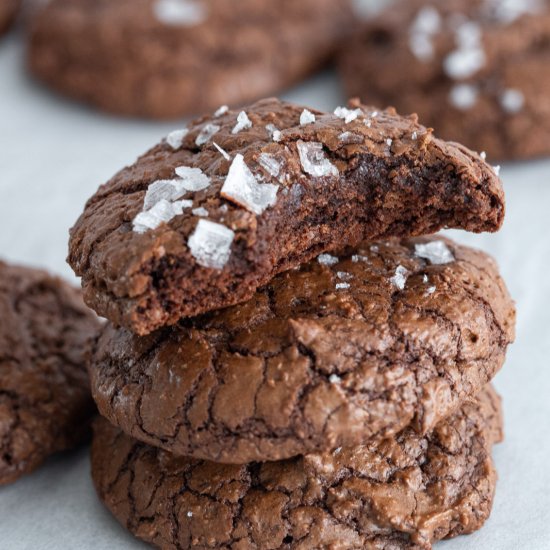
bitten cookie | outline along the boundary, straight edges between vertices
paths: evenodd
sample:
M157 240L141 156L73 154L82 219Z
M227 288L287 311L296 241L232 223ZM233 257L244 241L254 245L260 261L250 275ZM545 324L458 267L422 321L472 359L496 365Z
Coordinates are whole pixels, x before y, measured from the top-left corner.
M0 0L0 35L4 34L9 28L13 22L17 14L18 8L19 10L20 0Z
M32 72L51 87L69 96L114 113L157 118L173 118L214 109L222 103L237 105L276 93L299 81L323 65L335 52L342 38L349 33L352 14L349 0L152 0L53 0L36 15L30 31L29 64Z
M92 392L102 415L137 439L181 455L227 463L278 460L301 454L360 444L383 434L394 434L409 426L424 434L457 409L464 400L478 393L502 366L507 346L514 337L514 306L493 260L484 254L437 238L383 242L366 245L338 257L325 255L298 269L280 274L246 303L190 320L143 338L107 325L98 341L90 366Z
M429 549L434 541L479 530L491 512L496 476L489 453L492 444L500 440L502 423L499 399L490 387L476 401L467 402L457 414L440 424L429 435L421 436L410 430L367 446L335 450L332 454L306 456L283 462L230 466L175 457L166 452L134 441L103 419L97 420L92 451L92 474L99 496L119 521L135 535L162 549L218 548L244 549L307 549L318 548L398 550Z
M550 53L550 0L406 0L389 8L380 16L367 24L342 50L340 67L347 92L371 103L394 106L402 112L419 114L423 123L432 127L444 138L458 141L475 150L487 152L494 159L518 159L550 154L550 111L548 104Z
M86 302L101 315L142 335L179 320L246 300L278 273L293 268L325 251L378 238L432 233L445 226L477 231L497 231L504 218L504 197L501 183L494 170L477 155L459 145L438 140L413 117L400 117L392 110L379 112L355 102L329 115L272 99L257 103L240 112L222 110L172 134L98 190L71 231L69 262L82 281Z
M88 357L90 340L99 331L99 324L94 314L84 306L79 292L60 280L38 270L12 266L0 262L0 484L6 484L35 469L52 453L70 448L80 442L87 430L94 408L90 394L85 362Z

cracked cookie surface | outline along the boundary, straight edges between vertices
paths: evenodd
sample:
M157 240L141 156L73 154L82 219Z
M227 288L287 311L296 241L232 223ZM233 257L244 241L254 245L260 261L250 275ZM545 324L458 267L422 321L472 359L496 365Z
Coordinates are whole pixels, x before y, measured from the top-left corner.
M393 6L365 25L341 48L340 67L347 93L383 106L390 105L405 113L418 113L423 123L432 127L442 138L456 140L477 151L485 151L492 158L503 160L522 159L550 154L550 113L547 106L548 70L550 63L550 0L528 0L517 2L497 0L413 0L400 2L398 10Z
M317 70L333 56L343 37L348 34L352 20L351 0L241 0L234 2L223 0L90 0L52 0L34 16L30 31L29 67L35 75L54 89L68 96L117 114L167 119L208 111L224 103L239 105L283 90Z
M399 434L365 446L339 449L329 454L315 454L280 462L231 466L177 457L134 440L103 419L97 420L92 451L92 474L99 496L121 524L137 536L164 550L220 548L236 550L258 549L410 550L429 549L434 541L472 532L480 528L490 514L495 486L496 476L490 454L491 446L502 439L502 423L499 399L491 388L486 388L476 400L468 400L456 414L441 423L429 434L422 436L408 429Z
M95 409L90 394L85 362L90 349L90 341L99 331L99 323L94 314L85 307L79 291L42 271L8 265L0 261L0 484L12 482L39 466L50 454L73 447L83 439Z
M459 407L464 400L478 393L502 366L508 344L514 339L515 308L493 260L485 254L437 237L370 243L336 256L324 255L300 268L280 274L245 303L179 323L143 338L107 325L96 343L90 369L92 392L102 415L137 439L181 455L228 463L284 459L301 454L360 444L385 434L394 434L408 426L424 434Z
M494 170L476 154L456 144L439 141L413 117L399 117L393 110L379 112L355 102L329 115L272 99L259 102L240 113L229 111L200 119L183 131L174 133L108 182L88 202L83 213L72 230L68 262L82 279L85 301L100 315L141 335L188 317L244 301L278 273L296 267L323 252L380 238L429 234L447 226L476 232L497 230L502 224L505 209L502 185Z

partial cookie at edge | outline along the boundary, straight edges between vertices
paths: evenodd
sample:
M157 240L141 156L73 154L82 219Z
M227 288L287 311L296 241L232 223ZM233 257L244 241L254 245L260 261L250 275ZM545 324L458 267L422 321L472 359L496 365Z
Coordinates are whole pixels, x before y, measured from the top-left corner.
M80 292L59 279L38 270L13 266L0 262L0 485L12 482L35 469L52 453L71 448L80 442L87 433L90 420L95 410L90 393L86 367L92 337L97 335L99 324L94 314L83 305Z

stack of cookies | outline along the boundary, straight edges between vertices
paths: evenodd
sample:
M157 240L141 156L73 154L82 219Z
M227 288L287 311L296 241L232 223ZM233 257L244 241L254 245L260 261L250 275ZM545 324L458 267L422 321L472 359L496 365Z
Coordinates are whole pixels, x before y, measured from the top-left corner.
M354 101L330 114L269 99L235 113L224 107L172 134L98 190L71 232L69 261L82 280L86 302L109 321L96 341L90 368L92 392L103 418L96 422L91 469L99 495L118 520L136 535L160 548L303 549L429 549L434 541L479 529L490 513L496 480L490 448L503 437L500 402L489 383L504 362L506 350L514 335L514 305L491 257L431 234L447 226L477 232L498 230L504 218L504 195L496 172L480 156L459 145L438 140L413 117L401 117L392 110L379 111Z

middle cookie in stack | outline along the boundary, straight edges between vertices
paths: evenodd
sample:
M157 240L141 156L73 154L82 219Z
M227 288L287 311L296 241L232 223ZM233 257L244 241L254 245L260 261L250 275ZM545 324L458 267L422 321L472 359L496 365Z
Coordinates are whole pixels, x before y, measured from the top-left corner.
M99 495L119 520L136 535L163 548L429 548L432 541L477 529L489 515L495 483L489 448L500 439L501 422L498 401L488 383L502 365L514 332L514 307L494 262L487 256L440 237L411 237L435 232L445 226L477 231L497 231L504 217L504 196L497 174L479 156L458 145L439 141L413 117L400 117L392 110L378 111L355 102L331 115L267 99L239 113L223 110L173 134L97 191L72 231L69 260L82 279L87 303L110 320L96 343L90 367L92 393L105 420L97 422L91 469Z
M325 255L301 267L278 275L248 302L179 323L144 338L108 325L97 343L91 375L93 394L102 415L137 439L181 455L225 463L280 460L297 455L362 444L375 436L394 434L409 426L424 434L459 408L463 401L478 394L502 366L506 349L513 337L514 306L493 261L484 254L439 238L376 242L335 256Z

